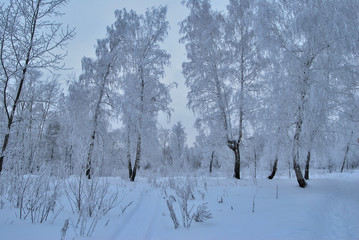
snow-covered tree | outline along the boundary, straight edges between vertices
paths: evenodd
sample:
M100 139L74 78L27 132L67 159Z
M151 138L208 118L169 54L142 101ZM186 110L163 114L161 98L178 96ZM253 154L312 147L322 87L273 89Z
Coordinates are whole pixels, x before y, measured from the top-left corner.
M112 91L111 87L114 83L117 77L116 70L119 66L115 66L121 53L119 49L120 42L110 42L108 38L102 40L98 40L96 50L96 59L84 58L82 60L83 73L80 77L80 81L89 89L91 95L90 100L90 112L92 120L90 144L88 150L86 168L86 177L91 178L93 154L94 150L95 139L98 133L100 125L100 121L102 120L102 130L104 130L104 121L108 121L109 111L114 108L112 100L116 98L116 94Z
M303 134L310 132L308 123L309 119L316 119L314 115L319 109L311 113L310 109L314 102L327 102L340 100L332 91L323 93L317 89L323 89L329 85L334 86L336 82L343 84L348 78L352 80L352 73L356 64L355 57L358 45L358 32L357 28L359 17L358 2L350 0L344 1L282 1L263 1L259 8L259 14L262 18L261 25L263 27L261 32L264 36L268 47L280 57L276 59L280 67L277 77L282 81L280 92L283 97L279 102L287 102L285 114L290 116L293 126L288 129L288 133L292 136L292 160L298 183L302 187L306 186L300 167L300 155L302 143L305 139ZM320 113L329 118L335 116L327 104L322 104ZM332 63L327 63L330 58ZM276 84L273 88L280 87ZM315 130L314 124L312 130Z
M161 7L148 9L143 15L137 13L133 11L119 10L115 12L116 18L115 22L108 30L110 44L118 39L121 39L121 52L123 59L120 72L122 89L121 104L121 118L127 132L128 138L128 164L130 179L134 182L140 164L144 141L154 136L153 140L157 139L156 127L158 111L163 111L170 114L169 104L171 100L169 93L169 87L160 81L164 74L164 68L169 62L170 55L165 52L160 46L159 43L163 42L167 34L168 27L168 23L166 19L167 7ZM131 161L132 156L131 147L133 141L135 145L135 160L133 168ZM133 140L131 136L135 136Z
M22 93L25 87L27 81L30 81L29 72L36 70L53 69L57 69L62 68L62 61L65 55L59 49L65 46L68 41L74 36L74 31L68 28L63 30L61 23L57 22L57 18L59 14L58 10L60 6L66 3L66 0L26 0L22 1L10 1L6 7L0 6L0 26L1 31L0 38L0 57L1 99L4 105L0 113L5 115L6 123L6 129L3 137L0 158L0 173L2 170L3 162L12 132L12 128L17 114L17 110L22 99Z
M186 84L190 89L188 96L189 106L198 113L198 121L203 123L199 125L210 127L211 131L216 133L218 138L232 150L235 158L234 177L240 179L240 165L241 157L240 150L245 138L250 135L250 129L253 119L253 113L258 105L259 87L263 65L256 43L254 14L254 1L230 1L228 8L228 16L212 10L209 0L197 1L190 0L185 3L190 12L189 16L181 23L182 42L186 44L188 62L183 63L183 73L186 78Z
M172 131L170 137L170 147L171 151L172 159L176 162L180 161L182 155L185 149L186 143L186 135L185 130L181 122L177 122L174 126L173 124Z

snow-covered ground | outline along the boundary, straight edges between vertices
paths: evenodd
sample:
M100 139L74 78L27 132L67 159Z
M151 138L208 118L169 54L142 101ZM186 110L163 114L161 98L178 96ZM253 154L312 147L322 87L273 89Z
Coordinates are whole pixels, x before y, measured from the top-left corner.
M236 180L231 178L210 177L182 178L139 178L133 183L117 178L108 178L110 185L110 191L119 190L119 204L100 219L91 237L79 236L79 230L75 228L76 218L64 193L61 199L63 210L53 223L32 224L30 220L19 220L17 209L5 204L0 211L0 239L61 239L61 231L67 218L70 226L66 232L65 239L267 239L359 239L359 171L354 171L347 173L336 173L313 176L305 189L299 188L295 180L282 177L270 180L264 178L255 180L251 179ZM183 227L179 204L181 200L173 189L178 188L186 189L183 186L190 186L194 199L190 198L187 203L189 211L193 205L192 214L196 210L198 205L205 203L214 218L201 222L192 222L189 228ZM166 201L171 194L176 200L173 205L180 227L175 230Z

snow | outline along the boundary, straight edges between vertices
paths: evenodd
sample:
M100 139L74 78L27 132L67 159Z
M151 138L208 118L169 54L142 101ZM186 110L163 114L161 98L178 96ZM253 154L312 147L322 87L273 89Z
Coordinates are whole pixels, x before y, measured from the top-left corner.
M91 237L83 237L76 235L74 224L75 219L64 193L61 203L64 209L54 222L32 224L30 220L20 220L17 216L17 209L5 204L0 211L0 227L1 239L60 239L62 228L66 219L70 218L70 226L64 239L267 239L359 239L359 170L346 173L317 174L308 181L308 187L304 189L299 187L294 179L289 179L282 176L271 180L263 178L255 181L250 178L238 180L226 177L164 178L138 178L135 183L119 178L107 178L111 186L109 191L115 191L118 187L120 195L120 203L99 221L95 230ZM168 194L175 194L171 189L171 184L179 185L189 183L193 188L195 199L188 201L188 207L195 206L206 202L213 218L203 222L193 222L189 228L183 228L178 202L178 196L174 195L177 199L173 204L178 220L181 225L178 229L174 229L166 203L164 188Z

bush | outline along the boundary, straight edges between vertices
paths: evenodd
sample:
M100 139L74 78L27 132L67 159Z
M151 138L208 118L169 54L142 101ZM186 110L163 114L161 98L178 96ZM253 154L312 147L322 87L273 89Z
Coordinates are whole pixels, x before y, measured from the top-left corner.
M101 180L97 177L92 177L92 179L88 179L83 176L73 179L68 180L67 185L66 192L67 198L71 206L72 210L77 216L76 224L75 225L75 229L79 229L80 236L91 236L94 231L97 224L100 219L104 216L113 208L119 204L118 197L118 190L112 194L109 193L109 184L107 181Z
M60 181L56 178L51 177L44 174L45 175L8 175L8 187L7 196L9 201L14 204L15 207L19 209L19 213L18 217L21 219L31 218L32 223L42 223L48 220L50 215L53 222L63 208L56 209L56 206L61 195L62 185Z
M174 202L177 202L179 207L182 218L183 227L188 228L190 227L193 220L196 222L202 222L211 218L212 218L212 215L208 209L206 202L198 205L196 210L193 214L192 212L195 206L194 202L189 208L189 202L196 199L194 192L194 183L188 179L185 181L179 181L177 184L171 177L168 182L168 186L172 189L168 190L174 192L172 195L168 195L166 189L163 190L167 204L170 214L173 223L176 230L179 226L179 225L175 211L173 205ZM203 196L200 198L204 199L204 193L198 192Z

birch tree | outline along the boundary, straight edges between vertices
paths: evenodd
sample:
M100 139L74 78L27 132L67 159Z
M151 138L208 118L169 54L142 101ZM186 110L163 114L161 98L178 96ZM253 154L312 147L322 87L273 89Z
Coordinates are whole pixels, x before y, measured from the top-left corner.
M353 70L354 56L357 51L358 35L357 25L358 21L358 1L346 1L289 1L263 1L259 9L265 38L272 50L280 54L280 77L286 84L285 88L281 89L287 98L282 100L289 103L288 114L292 117L293 125L288 131L292 138L292 162L299 186L304 188L307 184L303 177L300 166L300 157L301 147L304 140L303 136L306 131L307 122L310 117L309 105L317 98L310 98L313 87L318 88L327 85L326 80L332 83L344 81ZM325 70L330 72L330 78L324 78L319 75ZM323 105L325 116L330 117L332 113ZM327 61L328 57L335 60L335 64L328 65ZM330 95L326 94L317 97L323 97L326 101L330 101Z
M144 141L150 137L156 134L157 113L161 111L171 114L168 106L171 100L169 93L170 86L165 85L160 81L164 74L164 68L169 62L170 55L165 52L159 45L166 38L169 25L166 19L167 7L161 7L148 9L143 15L133 11L119 10L115 12L116 17L116 21L108 30L111 43L114 39L121 39L123 62L121 62L121 68L120 75L122 80L121 87L122 91L121 118L127 130L128 157L128 165L130 180L134 181L140 164ZM135 142L135 153L131 153L131 140ZM131 160L133 154L135 159L133 167ZM135 136L133 140L130 136Z
M119 42L111 43L106 38L102 40L98 40L96 50L96 61L89 58L83 58L82 61L83 73L80 77L80 81L83 81L90 88L91 100L90 112L92 120L92 123L90 137L90 141L88 149L85 171L87 178L90 179L93 171L93 159L95 140L98 135L100 121L107 121L107 117L109 114L108 110L113 109L112 99L115 98L114 94L111 90L111 84L113 84L116 76L116 71L114 70L117 58L119 58L120 51L118 49ZM105 127L103 123L101 127Z
M253 119L252 115L256 103L254 99L256 96L255 92L259 92L258 83L262 67L259 57L259 51L256 47L255 40L253 15L254 14L252 1L230 1L228 8L228 16L212 10L209 0L196 1L190 0L185 3L190 12L189 16L181 23L182 42L186 44L188 62L183 63L183 73L186 79L186 84L190 89L188 96L188 104L198 115L197 121L203 122L199 125L206 125L212 132L216 132L219 139L234 152L234 177L240 180L241 147L248 131L245 130L250 126Z

